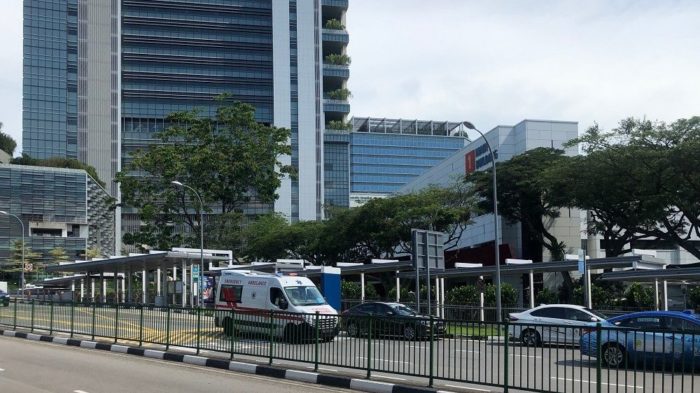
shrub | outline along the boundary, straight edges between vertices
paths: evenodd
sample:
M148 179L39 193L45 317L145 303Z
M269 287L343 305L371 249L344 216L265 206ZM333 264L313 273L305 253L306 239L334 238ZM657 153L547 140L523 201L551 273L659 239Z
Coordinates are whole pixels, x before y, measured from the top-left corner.
M361 299L361 284L358 282L342 280L341 283L341 295L344 300L357 300ZM365 283L365 300L373 300L380 299L376 291L376 290L372 284Z
M461 286L455 287L447 291L445 300L448 304L455 305L473 305L479 303L479 292L475 286L471 285L463 285Z
M342 54L330 54L325 57L325 63L336 65L342 65L346 66L350 65L351 61L351 59L348 55Z
M510 284L506 283L501 283L501 307L514 307L517 303L518 296L517 292ZM487 306L495 306L496 302L496 287L492 284L487 284L484 291L485 302Z
M345 30L345 27L340 20L336 19L330 19L326 22L324 27L327 29L340 30Z

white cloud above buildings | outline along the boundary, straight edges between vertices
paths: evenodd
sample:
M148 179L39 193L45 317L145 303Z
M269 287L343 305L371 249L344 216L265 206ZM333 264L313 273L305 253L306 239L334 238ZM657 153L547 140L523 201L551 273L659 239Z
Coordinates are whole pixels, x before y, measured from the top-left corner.
M597 120L603 127L612 127L623 117L634 116L667 121L700 114L700 52L697 48L700 35L700 2L667 0L581 1L350 0L347 25L350 35L349 53L352 58L350 88L353 93L352 114L360 116L379 116L458 121L466 118L486 130L498 124L513 124L525 118L579 121L581 131ZM3 128L21 144L22 76L22 0L0 1L0 19L3 34L0 53L0 119L4 124Z

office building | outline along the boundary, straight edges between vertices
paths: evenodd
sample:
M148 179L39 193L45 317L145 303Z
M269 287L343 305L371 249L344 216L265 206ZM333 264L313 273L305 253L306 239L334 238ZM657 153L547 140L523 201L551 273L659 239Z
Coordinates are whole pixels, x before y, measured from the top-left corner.
M348 1L338 0L128 0L25 0L23 135L24 151L34 158L45 158L57 156L75 158L95 167L112 195L118 196L117 186L112 182L117 172L129 162L130 153L156 142L155 133L167 126L165 119L170 112L200 108L203 114L213 115L216 96L229 92L235 100L253 104L257 121L291 129L292 155L282 160L298 168L297 179L284 179L274 206L264 207L263 211L275 210L294 220L315 220L323 217L324 129L327 123L344 123L350 110L346 85L349 74L349 58L346 52L349 36L344 26ZM124 220L138 225L134 213L125 212Z
M361 205L371 198L386 197L465 146L467 139L458 133L459 122L394 119L367 117L353 117L348 126L348 130L326 130L325 141L325 197L327 205L350 207Z
M55 248L64 248L69 259L83 259L87 248L96 248L104 255L115 255L115 222L113 205L114 201L109 192L83 170L16 165L0 164L0 209L18 217L24 225L26 244L34 252L39 253L42 261L51 262L49 251ZM22 228L14 217L0 215L0 259L8 258L11 252L13 241L21 239Z
M578 136L578 122L538 120L524 120L514 126L497 126L484 135L496 153L498 162L506 161L517 155L539 147L551 147L565 150L566 155L578 155L577 145L563 149L564 143ZM491 166L491 157L483 138L479 137L451 156L399 189L397 193L410 193L432 185L445 186L462 180L465 175L480 170L489 170ZM477 260L493 264L494 220L493 214L486 214L473 218L473 223L463 232L456 249L472 249ZM529 250L521 223L509 223L499 217L499 244L506 245L510 254L502 253L501 258L509 257L531 259L536 261L549 260L550 256L545 249ZM582 235L581 230L581 211L574 209L562 209L559 217L548 223L550 232L568 246L567 251L578 250L581 246Z

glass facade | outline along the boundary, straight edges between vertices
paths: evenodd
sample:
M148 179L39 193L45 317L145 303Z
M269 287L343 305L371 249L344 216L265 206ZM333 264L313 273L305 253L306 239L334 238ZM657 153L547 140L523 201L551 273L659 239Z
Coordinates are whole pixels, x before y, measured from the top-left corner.
M83 171L79 170L11 165L0 165L0 207L22 219L25 229L25 239L34 252L41 253L44 260L49 260L48 252L55 247L64 247L69 258L76 259L85 252L86 247L99 247L102 252L114 255L114 211L111 207L112 200L108 193ZM14 218L0 215L0 258L9 257L12 242L21 238L21 228Z
M77 158L78 151L77 134L77 121L78 37L77 32L78 0L24 0L24 40L23 44L24 58L23 89L23 152L35 158L62 157Z
M347 133L336 133L326 132L324 140L324 200L326 206L348 207L350 203L349 199L350 193L350 173L349 150L350 135Z
M465 138L459 137L353 132L351 136L350 147L351 193L366 193L389 194L394 192L449 156L463 148L465 144Z

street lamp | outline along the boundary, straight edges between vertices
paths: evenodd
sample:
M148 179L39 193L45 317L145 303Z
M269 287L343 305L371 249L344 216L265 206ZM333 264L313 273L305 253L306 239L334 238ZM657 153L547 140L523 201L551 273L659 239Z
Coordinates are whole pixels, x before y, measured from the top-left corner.
M464 120L463 125L467 128L473 130L479 133L484 140L491 156L492 163L493 201L494 223L494 248L496 272L495 282L496 290L496 301L497 321L502 322L501 289L500 258L498 239L499 235L498 220L497 188L496 165L496 158L490 145L483 133L479 130L470 122Z
M203 304L203 274L204 260L203 255L204 235L203 226L204 224L203 219L203 215L204 205L202 200L198 192L193 188L189 186L178 181L171 181L171 185L172 184L178 187L183 187L188 189L192 191L197 197L199 201L200 207L200 260L198 284L198 302L200 308Z
M22 265L20 277L20 288L24 291L25 283L25 279L24 275L25 267L25 246L24 231L24 227L23 223L19 217L13 214L9 213L5 211L0 211L0 214L9 216L13 217L20 223L22 230ZM23 291L21 295L24 295Z

